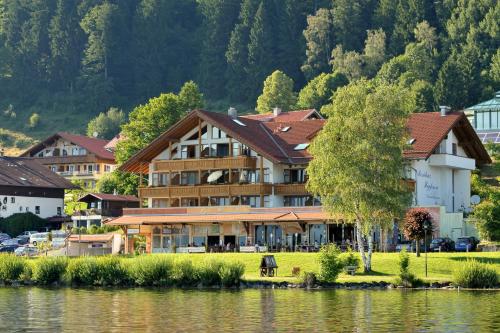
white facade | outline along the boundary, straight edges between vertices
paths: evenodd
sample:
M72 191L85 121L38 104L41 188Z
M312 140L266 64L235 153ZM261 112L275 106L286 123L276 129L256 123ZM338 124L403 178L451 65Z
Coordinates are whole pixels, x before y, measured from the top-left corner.
M475 160L468 157L463 149L458 144L458 140L451 130L446 139L443 140L436 152L427 159L411 160L412 175L416 182L416 190L413 204L420 207L433 206L443 206L448 213L463 211L470 207L470 201L471 185L470 183L471 171L475 169Z
M0 194L0 217L5 218L17 213L21 213L30 212L42 218L47 218L63 214L64 198L26 197L28 196L12 196Z

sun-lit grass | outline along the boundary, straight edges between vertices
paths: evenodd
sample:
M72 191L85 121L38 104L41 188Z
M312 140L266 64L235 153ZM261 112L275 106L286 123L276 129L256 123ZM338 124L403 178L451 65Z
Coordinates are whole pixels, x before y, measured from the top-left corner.
M188 258L194 262L203 261L209 258L214 258L231 261L241 261L245 266L244 280L253 281L257 280L276 281L285 281L294 282L298 280L292 275L292 267L300 267L301 274L306 271L319 272L319 266L317 260L317 253L273 253L279 266L277 277L269 278L261 278L259 274L260 261L263 254L255 253L216 253L212 254L168 254L168 256ZM425 278L425 257L423 253L419 259L414 254L410 254L410 270L418 277L428 281L451 281L453 271L465 262L467 258L474 258L478 261L492 263L499 275L500 273L500 252L479 252L475 253L428 253L428 279ZM374 253L372 260L372 274L363 274L360 269L354 277L343 273L339 277L338 282L365 282L382 281L393 282L398 273L398 253Z

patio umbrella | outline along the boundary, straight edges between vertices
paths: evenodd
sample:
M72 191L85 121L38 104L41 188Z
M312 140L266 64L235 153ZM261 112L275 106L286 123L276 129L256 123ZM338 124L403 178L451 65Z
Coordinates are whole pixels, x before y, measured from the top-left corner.
M208 177L207 180L209 183L217 181L221 176L222 178L223 172L220 170L212 172Z

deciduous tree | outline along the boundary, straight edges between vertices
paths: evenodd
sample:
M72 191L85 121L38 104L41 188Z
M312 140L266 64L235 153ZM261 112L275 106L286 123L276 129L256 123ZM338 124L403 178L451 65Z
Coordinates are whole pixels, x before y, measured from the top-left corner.
M415 241L416 245L416 255L420 257L420 242L424 237L427 232L427 235L432 235L432 217L428 210L421 208L412 208L407 211L404 220L403 231L404 235L407 239ZM426 230L424 226L427 223L428 228Z
M275 107L281 108L282 110L287 111L291 109L296 104L296 95L293 90L293 80L281 71L278 70L273 72L270 76L268 76L264 82L264 87L261 95L258 97L256 110L260 113L268 113Z

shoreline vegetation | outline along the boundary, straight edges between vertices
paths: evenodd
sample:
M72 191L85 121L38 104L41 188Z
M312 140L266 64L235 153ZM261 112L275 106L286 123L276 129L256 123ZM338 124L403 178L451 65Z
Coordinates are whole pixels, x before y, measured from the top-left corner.
M428 278L424 278L424 257L417 258L410 254L410 271L422 282L417 285L409 286L398 283L399 253L374 253L374 271L364 274L359 269L355 276L342 272L335 281L325 281L321 279L320 266L317 253L273 253L280 268L276 277L260 277L258 270L262 254L240 254L236 253L214 254L166 254L127 256L81 257L77 258L55 257L24 258L11 255L0 255L0 286L57 286L80 287L156 287L179 288L267 288L348 289L389 289L405 287L438 289L485 289L481 286L465 282L479 276L488 275L493 284L486 284L489 290L500 290L498 279L500 272L500 253L428 253ZM469 266L474 272L464 270ZM457 277L461 278L461 282L457 285ZM486 274L480 270L486 268Z

